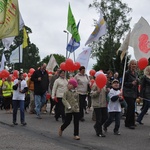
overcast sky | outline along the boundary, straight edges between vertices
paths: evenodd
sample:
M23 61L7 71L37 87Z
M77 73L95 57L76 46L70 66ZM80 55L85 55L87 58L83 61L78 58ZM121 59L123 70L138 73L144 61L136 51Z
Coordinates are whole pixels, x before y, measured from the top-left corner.
M39 51L41 59L51 54L61 54L65 56L66 52L67 36L68 35L62 31L66 30L67 25L68 5L70 1L71 9L76 21L76 23L80 20L81 20L79 30L80 35L81 39L81 45L75 52L75 56L77 59L78 54L82 52L83 49L86 41L94 29L93 23L93 19L99 20L99 15L96 11L95 9L90 9L89 10L88 5L94 1L92 0L18 0L19 2L19 8L26 26L27 26L31 28L33 33L29 35L30 39L31 42L35 44L39 49ZM130 13L130 17L132 17L132 21L131 22L130 27L133 28L134 24L139 20L141 16L144 17L150 24L150 8L149 10L150 4L150 0L122 0L122 2L128 4L128 7L132 8L134 10ZM93 64L95 61L91 59L89 64L88 69L91 69ZM71 36L69 33L69 40ZM71 58L73 58L72 54L71 53Z

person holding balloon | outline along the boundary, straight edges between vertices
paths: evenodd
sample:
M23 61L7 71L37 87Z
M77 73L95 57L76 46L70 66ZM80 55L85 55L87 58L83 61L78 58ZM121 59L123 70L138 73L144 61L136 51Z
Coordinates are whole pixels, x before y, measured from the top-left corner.
M105 135L103 133L102 129L102 125L104 124L108 117L107 105L106 94L106 86L102 87L104 88L99 88L96 83L95 81L92 87L91 92L90 96L91 94L92 105L94 109L95 117L96 122L95 123L94 128L96 132L96 135L99 137L105 137Z
M131 59L128 65L128 69L125 73L125 75L123 87L123 95L125 100L127 104L127 109L125 123L125 127L128 127L130 129L135 129L135 105L136 99L139 95L139 93L138 89L139 83L138 74L136 70L137 68L137 61L133 59L132 61Z

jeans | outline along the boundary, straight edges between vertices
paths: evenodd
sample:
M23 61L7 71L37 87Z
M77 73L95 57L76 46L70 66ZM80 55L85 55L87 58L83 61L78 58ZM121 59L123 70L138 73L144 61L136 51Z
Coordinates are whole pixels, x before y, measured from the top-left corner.
M138 122L141 122L144 116L150 107L150 101L145 100L144 107L139 115L137 119Z
M35 110L37 115L40 115L41 109L44 105L46 101L46 92L42 95L35 95Z
M25 118L24 107L24 100L13 100L13 123L17 121L17 111L19 107L20 109L20 121L21 123L25 122Z
M114 120L115 118L115 123L114 132L117 132L119 130L120 124L120 114L122 113L118 112L109 112L109 116L104 125L104 128L107 128Z

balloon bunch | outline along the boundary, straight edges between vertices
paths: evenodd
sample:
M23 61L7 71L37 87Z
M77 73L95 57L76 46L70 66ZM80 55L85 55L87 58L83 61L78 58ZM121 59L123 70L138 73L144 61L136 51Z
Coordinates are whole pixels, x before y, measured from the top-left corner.
M69 58L67 59L66 60L66 61L61 63L60 65L60 69L67 71L74 72L74 71L79 69L80 67L80 63L78 62L73 62L73 60Z

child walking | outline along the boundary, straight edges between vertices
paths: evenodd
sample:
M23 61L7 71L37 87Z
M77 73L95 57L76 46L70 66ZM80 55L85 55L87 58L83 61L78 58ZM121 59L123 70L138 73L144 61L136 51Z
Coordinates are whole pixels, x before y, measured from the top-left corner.
M59 136L62 136L62 133L65 129L70 124L72 120L72 117L74 117L74 139L76 140L80 140L79 133L79 96L76 92L75 89L77 86L77 81L74 79L70 79L68 82L67 90L64 94L62 100L63 103L65 107L65 115L66 113L65 121L61 126L59 129Z
M102 125L104 124L108 117L107 105L106 94L106 85L105 87L101 89L97 87L96 83L94 83L92 87L91 93L92 103L92 107L93 105L96 121L94 126L95 132L96 130L96 135L99 137L105 137L105 136L102 131Z
M119 89L119 81L116 79L115 78L112 82L112 88L111 88L109 93L108 95L110 99L108 104L108 108L109 116L105 123L104 124L104 129L105 133L107 131L107 127L115 120L114 135L120 135L119 129L120 125L121 108L121 106L120 102L123 101L122 94L120 90Z

